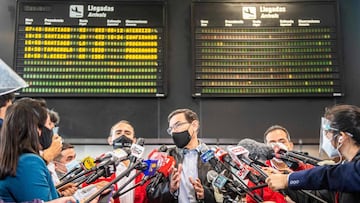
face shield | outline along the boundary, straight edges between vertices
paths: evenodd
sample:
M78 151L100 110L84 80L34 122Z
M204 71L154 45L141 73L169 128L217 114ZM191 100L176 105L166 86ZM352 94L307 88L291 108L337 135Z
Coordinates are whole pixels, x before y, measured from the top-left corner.
M340 131L338 129L334 128L331 127L331 121L323 117L321 119L320 139L320 141L319 152L320 154L322 149L328 156L328 157L332 158L340 156L338 149L336 148L332 145L332 141L338 136Z

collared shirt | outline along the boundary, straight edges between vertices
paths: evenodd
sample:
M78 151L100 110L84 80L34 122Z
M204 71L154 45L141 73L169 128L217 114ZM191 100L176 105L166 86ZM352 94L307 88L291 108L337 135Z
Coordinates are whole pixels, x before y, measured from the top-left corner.
M133 203L134 201L134 190L131 190L119 197L120 199L120 203ZM122 178L120 182L119 180L117 184L118 186L118 188L120 188L124 186L124 182L125 184L131 177L135 175L136 171L134 170L132 170L129 175ZM127 165L126 167L123 163L120 163L117 167L116 173L117 177L119 175L127 169ZM127 185L126 185L122 191L124 191L134 186L135 185L134 180Z
M198 171L197 167L198 163L198 149L193 149L191 150L185 149L183 151L184 153L184 157L182 165L182 170L181 174L179 191L178 202L181 203L197 203L196 196L193 185L191 184L189 178L191 177L195 181L198 177Z
M58 177L55 169L55 165L53 161L51 162L47 165L47 167L51 175L52 179L54 183L54 185L56 185L60 183L60 181Z

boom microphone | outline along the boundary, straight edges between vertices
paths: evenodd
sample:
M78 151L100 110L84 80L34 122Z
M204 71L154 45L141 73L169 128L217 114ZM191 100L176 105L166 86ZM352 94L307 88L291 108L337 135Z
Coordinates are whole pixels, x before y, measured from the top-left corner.
M293 170L297 170L299 168L300 162L297 160L285 155L277 153L272 152L268 154L268 159L276 158L282 160L289 168Z
M254 140L247 138L243 139L238 143L238 146L240 146L244 148L249 152L248 156L253 160L258 160L264 162L267 160L267 156L269 153L269 151L273 151L273 149L269 146L266 145L266 144L258 142Z

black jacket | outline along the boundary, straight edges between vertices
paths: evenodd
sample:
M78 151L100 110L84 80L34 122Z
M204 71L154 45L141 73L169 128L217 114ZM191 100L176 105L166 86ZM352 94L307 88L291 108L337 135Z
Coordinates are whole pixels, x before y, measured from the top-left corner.
M359 202L360 198L360 193L358 192L349 193L349 192L340 192L335 196L338 197L338 202L341 203L355 203ZM355 162L360 161L360 150L356 155L351 161L351 162ZM347 175L351 176L354 174L349 174Z
M170 177L163 177L157 185L152 184L155 179L152 180L146 188L148 200L155 203L178 203L177 197L176 197L170 193ZM212 169L211 165L208 163L203 163L201 159L199 153L198 160L198 177L203 185L204 191L204 195L205 199L198 202L209 203L216 203L214 196L213 189L211 185L207 180L207 175L208 171ZM177 148L172 148L168 150L168 155L173 156L176 161L176 166L183 161L183 154L181 149Z

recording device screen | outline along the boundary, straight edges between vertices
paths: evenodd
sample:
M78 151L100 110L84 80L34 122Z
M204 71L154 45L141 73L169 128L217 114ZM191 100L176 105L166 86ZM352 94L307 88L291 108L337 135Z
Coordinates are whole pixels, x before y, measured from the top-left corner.
M70 1L18 0L17 5L15 59L16 72L25 79L29 87L22 90L22 95L35 96L106 96L119 97L130 96L153 97L162 97L166 95L165 74L165 44L166 32L164 3L160 1L151 2L127 1Z

